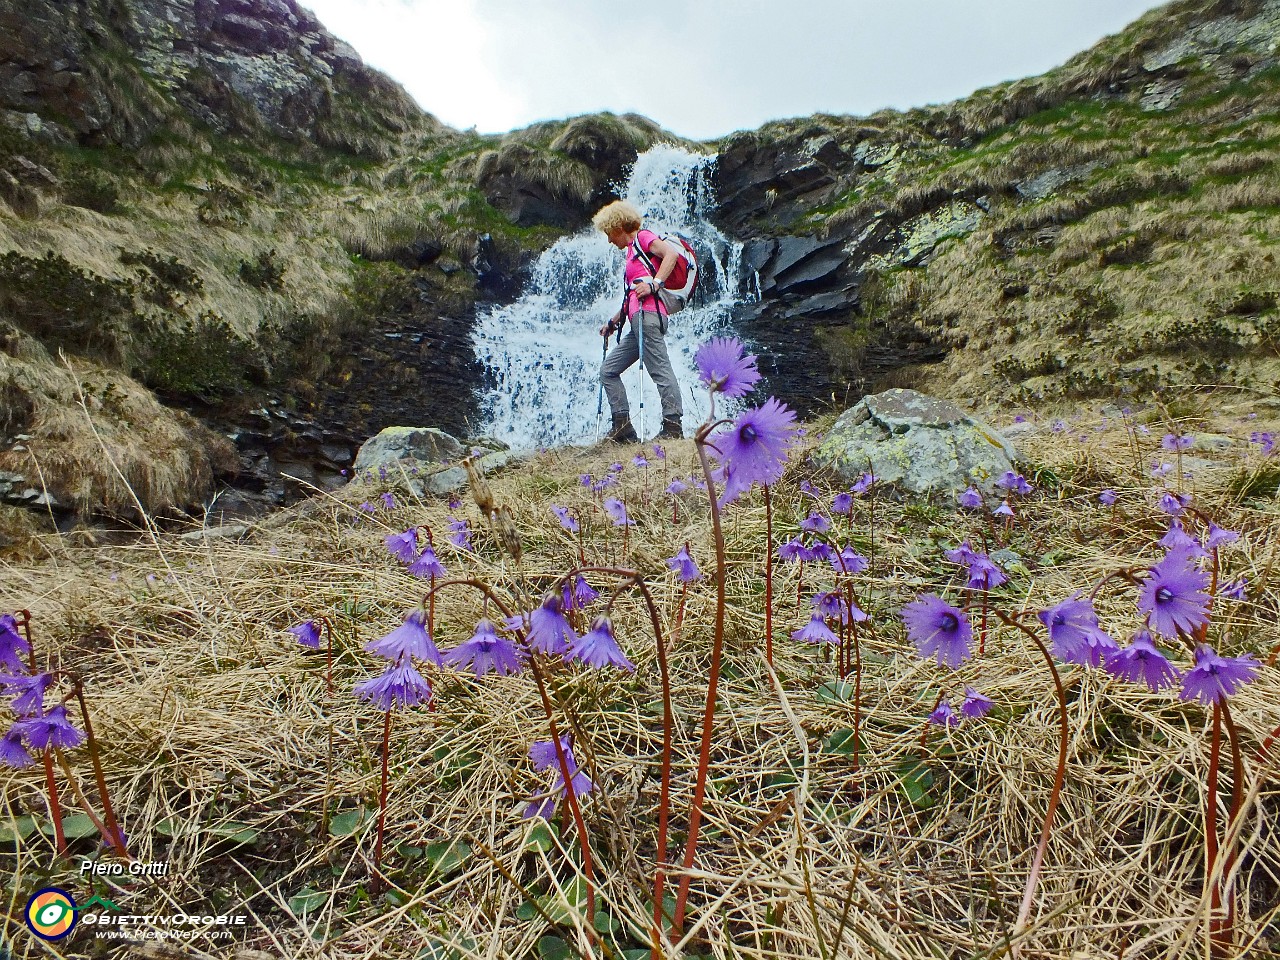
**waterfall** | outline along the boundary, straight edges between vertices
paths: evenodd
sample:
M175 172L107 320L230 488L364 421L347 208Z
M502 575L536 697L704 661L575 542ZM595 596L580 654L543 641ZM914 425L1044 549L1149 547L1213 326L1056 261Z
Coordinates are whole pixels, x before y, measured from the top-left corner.
M598 329L621 305L623 256L598 230L590 229L558 241L535 262L524 294L512 305L492 309L478 317L472 335L475 354L485 368L481 434L496 438L519 450L591 442L595 439L602 342ZM693 355L700 343L725 328L732 306L745 295L739 288L741 244L731 241L705 219L714 203L709 177L715 158L662 144L638 156L624 194L642 212L645 228L661 233L675 230L691 241L698 253L701 277L695 301L670 320L666 340L673 367L681 383L686 434L708 414L707 399L696 378ZM631 402L632 420L639 432L640 390L644 390L643 438L653 437L660 425L661 408L655 387L637 363L622 376ZM603 404L602 431L609 429L608 401Z

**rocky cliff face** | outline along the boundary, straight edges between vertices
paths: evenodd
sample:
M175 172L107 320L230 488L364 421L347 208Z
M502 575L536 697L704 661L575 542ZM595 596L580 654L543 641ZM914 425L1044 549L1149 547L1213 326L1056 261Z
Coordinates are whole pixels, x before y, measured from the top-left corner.
M429 120L397 84L365 65L351 47L333 36L294 0L72 0L55 3L22 3L6 0L0 4L0 116L9 123L60 140L91 146L109 144L136 146L172 120L192 119L218 133L254 134L261 131L301 144L311 142L355 152L386 152L379 142Z

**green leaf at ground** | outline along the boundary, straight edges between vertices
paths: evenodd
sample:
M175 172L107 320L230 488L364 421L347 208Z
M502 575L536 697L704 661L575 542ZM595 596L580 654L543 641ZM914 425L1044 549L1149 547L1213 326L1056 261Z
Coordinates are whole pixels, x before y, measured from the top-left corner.
M447 876L457 872L471 855L472 849L469 844L461 841L444 841L430 844L426 848L426 857L432 868L432 873L434 877L438 878Z
M287 900L290 911L296 915L317 911L327 904L329 897L327 893L313 889L309 885L303 887Z
M932 772L922 761L900 765L896 771L899 777L898 787L913 805L921 809L928 809L937 802L931 794L935 779Z
M368 813L362 806L336 814L330 819L329 831L331 835L338 837L347 837L355 835L368 819Z
M15 845L29 837L36 830L35 819L29 815L22 815L0 823L0 844Z

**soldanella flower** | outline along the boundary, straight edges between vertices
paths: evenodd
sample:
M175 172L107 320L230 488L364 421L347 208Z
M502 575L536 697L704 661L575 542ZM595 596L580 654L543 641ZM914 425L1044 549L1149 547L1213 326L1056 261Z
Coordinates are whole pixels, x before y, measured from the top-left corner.
M0 764L16 769L24 768L32 765L34 761L23 745L23 736L21 728L15 725L0 740Z
M1118 498L1116 492L1111 489L1104 489L1099 495L1099 501L1105 506L1113 506L1116 502Z
M59 749L72 749L84 742L84 734L73 726L68 719L65 707L59 705L54 707L46 713L36 715L15 724L15 728L20 728L23 737L33 749L42 750L51 747Z
M1222 657L1206 644L1199 644L1195 651L1195 666L1184 674L1180 698L1186 700L1197 700L1207 706L1224 700L1255 679L1260 666L1259 662L1250 655L1231 658Z
M367 642L363 648L367 651L396 663L407 656L440 666L442 662L441 655L426 627L424 610L416 609L409 612L403 624L381 638Z
M1002 474L996 481L997 485L1013 493L1024 495L1030 494L1034 489L1022 474L1009 470Z
M285 631L294 635L300 645L315 650L320 649L320 632L318 624L314 621L307 621L290 627Z
M743 411L728 427L714 434L712 441L719 452L726 475L721 503L729 503L756 484L771 485L781 478L790 447L795 437L795 413L771 396L762 406Z
M672 496L677 496L687 491L689 488L687 484L678 478L671 481L665 492Z
M801 628L791 633L792 640L816 644L825 643L835 644L839 642L839 637L827 626L821 613L815 612L808 623Z
M595 669L600 669L606 666L614 666L634 672L636 666L624 655L615 638L611 621L606 617L599 617L592 624L590 630L579 638L572 646L565 660L578 660Z
M1140 590L1138 601L1139 611L1146 615L1149 626L1163 637L1176 637L1179 631L1189 634L1208 621L1208 574L1193 565L1189 553L1175 550L1150 569L1150 575Z
M431 688L429 682L415 669L407 656L388 666L380 675L355 685L354 692L357 697L373 704L383 711L389 711L397 707L407 707L431 700Z
M993 512L995 516L1010 520L1015 516L1014 512L1007 500L1003 500L997 508Z
M396 502L392 492L385 492L380 495L381 499L385 508L389 511L396 509Z
M977 554L972 548L967 539L954 549L948 549L944 551L944 555L948 561L967 566Z
M908 636L916 646L920 656L924 658L934 658L937 663L954 669L970 656L972 628L964 613L934 594L924 594L905 606L901 612Z
M779 544L777 551L779 559L785 562L794 562L801 559L805 551L805 547L802 540L798 538L791 538Z
M20 718L40 714L43 710L45 693L54 682L52 673L37 673L31 676L0 675L0 686L4 687L7 693L15 698L11 704L12 711Z
M958 725L960 722L949 702L944 699L938 705L928 716L928 723L949 727Z
M1080 599L1080 593L1076 592L1060 603L1037 614L1041 622L1048 628L1054 655L1064 662L1096 666L1107 652L1116 648L1114 640L1101 629L1091 601Z
M635 521L629 518L625 506L621 500L614 498L609 498L604 501L603 506L612 519L615 526L635 526Z
M973 719L983 718L993 707L993 701L970 686L965 686L965 697L962 703L960 712L966 717Z
M566 530L572 533L579 533L579 525L575 518L570 514L567 508L555 505L551 505L552 512L558 517L560 525Z
M685 583L700 579L702 575L689 552L689 546L687 542L676 555L666 560L667 567L676 572L680 580Z
M1204 547L1211 550L1224 544L1239 541L1239 532L1224 529L1211 522L1205 537Z
M866 570L869 562L866 557L856 552L851 545L845 545L839 553L828 558L831 566L837 573L854 574Z
M523 669L523 655L518 646L509 639L499 636L493 623L486 618L479 622L472 637L444 655L443 660L459 669L470 668L477 678L492 672L502 675L518 673Z
M983 505L983 500L982 496L974 487L970 486L964 492L959 495L958 500L959 505L963 508L972 510L981 509Z
M985 553L974 553L967 565L967 588L973 590L990 590L1006 582L1008 578L1000 568L994 564Z
M814 533L824 533L830 530L830 523L823 515L816 513L811 513L800 524L800 529L807 532Z
M11 614L0 615L0 665L16 673L26 672L27 666L21 655L29 652L31 647L19 631L16 619Z
M576 632L572 629L564 614L564 607L561 597L554 592L546 595L541 605L528 615L528 627L527 640L531 649L550 655L563 656L578 639Z
M1170 491L1166 491L1160 498L1158 505L1161 510L1172 516L1178 516L1185 510L1185 504L1183 498Z
M699 380L712 391L721 393L729 397L743 397L752 390L761 377L756 366L756 355L745 355L742 343L735 338L713 338L698 349L694 359L699 372Z
M1240 578L1219 588L1219 596L1227 599L1238 600L1243 600L1247 598L1247 591L1248 581L1246 577L1240 577Z
M406 570L412 575L421 578L443 578L447 574L443 565L439 560L433 548L428 544Z
M850 492L855 495L860 495L865 493L873 486L877 479L873 473L869 472L864 472L852 487Z
M470 536L470 525L468 520L455 518L450 520L449 525L451 531L448 537L449 541L460 550L471 552L473 548Z
M1150 633L1141 629L1126 648L1109 653L1106 657L1105 667L1108 672L1121 679L1134 683L1141 681L1153 692L1173 684L1179 678L1179 672L1155 645Z
M645 468L650 464L643 454L637 454L632 460L633 465L639 468Z
M412 527L400 533L395 533L387 536L384 541L390 553L398 559L405 563L411 563L417 555L417 529Z
M846 492L836 494L833 498L831 508L832 512L836 514L847 515L851 514L853 503L853 494Z
M1171 520L1169 529L1158 543L1168 551L1182 550L1197 556L1204 556L1205 552L1198 541L1186 532L1181 522L1176 518Z
M1168 433L1163 436L1161 445L1163 449L1173 451L1189 449L1193 444L1193 437L1186 435L1177 435L1172 433Z
M566 582L562 589L566 609L575 610L583 609L600 595L588 583L583 575L577 574L572 585Z
M550 789L545 797L535 798L526 808L523 815L525 819L539 817L549 820L554 813L556 805L561 798L567 795L568 791L553 740L535 742L528 753L536 771L555 770L555 775ZM565 756L565 767L569 770L571 788L576 799L592 791L594 786L590 779L579 769L572 751L568 735L560 737L560 744Z

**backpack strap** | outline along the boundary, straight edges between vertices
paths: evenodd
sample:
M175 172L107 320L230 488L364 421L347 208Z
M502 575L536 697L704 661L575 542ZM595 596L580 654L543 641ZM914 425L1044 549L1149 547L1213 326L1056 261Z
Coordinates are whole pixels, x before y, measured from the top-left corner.
M637 257L641 260L652 277L656 279L658 270L654 267L652 260L642 248L638 238L632 243ZM659 290L650 295L657 305L657 313L662 317L665 305L660 294L663 285L659 283ZM644 297L640 297L641 309L643 309L642 302ZM661 239L658 235L654 234L655 238Z

